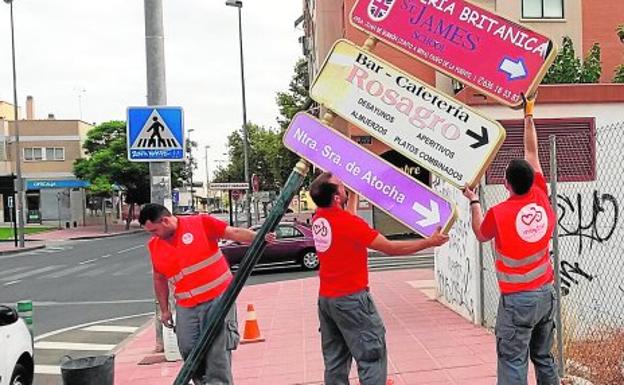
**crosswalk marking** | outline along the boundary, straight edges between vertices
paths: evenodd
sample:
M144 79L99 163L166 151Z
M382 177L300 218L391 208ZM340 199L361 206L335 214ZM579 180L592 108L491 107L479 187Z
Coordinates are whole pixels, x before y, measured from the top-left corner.
M130 266L126 268L113 273L113 276L116 276L127 275L132 272L136 270L138 270L145 267L145 264L143 263L138 263L140 264L135 264Z
M1 273L0 271L0 276L9 275L13 273L28 269L29 268L32 266L21 266L19 267L13 268L5 270L4 269Z
M130 326L110 325L96 325L87 327L80 330L92 332L113 332L128 333L132 333L139 329L136 327Z
M35 369L34 370L35 374L44 374L55 375L59 375L61 374L61 370L59 365L35 365Z
M51 278L55 279L63 277L80 271L85 270L91 267L90 265L80 265L74 267L62 270L61 271L49 274L39 277L39 279Z
M91 277L101 275L105 273L107 271L116 271L124 264L122 263L117 263L110 265L97 268L85 272L78 275L80 277ZM94 266L92 265L88 265L92 267Z
M41 268L37 269L26 272L20 274L14 275L9 278L0 278L0 280L7 281L19 280L28 277L43 273L60 268L64 267L66 265L50 265L52 266L48 266Z
M110 351L117 345L111 344L80 343L65 342L41 341L35 343L34 346L35 349L48 350L63 350L86 351Z

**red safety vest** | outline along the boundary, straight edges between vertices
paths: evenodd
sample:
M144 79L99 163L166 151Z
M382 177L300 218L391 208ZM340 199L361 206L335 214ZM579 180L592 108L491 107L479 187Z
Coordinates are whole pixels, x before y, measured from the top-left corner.
M544 285L553 281L554 274L550 259L549 248L549 243L555 224L555 216L546 195L533 189L526 197L518 197L506 201L492 208L496 225L495 252L497 276L501 293L506 294L537 289Z
M175 288L174 295L179 306L186 307L192 307L215 298L223 293L233 278L227 262L215 241L208 238L205 232L201 216L178 217L178 228L174 237L174 243L170 243L156 237L152 238L148 244L154 269L165 276Z

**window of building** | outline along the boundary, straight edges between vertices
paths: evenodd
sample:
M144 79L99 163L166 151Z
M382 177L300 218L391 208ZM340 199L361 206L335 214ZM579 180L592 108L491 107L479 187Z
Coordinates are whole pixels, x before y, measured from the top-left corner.
M522 0L522 18L527 19L564 19L563 4L563 0Z
M557 143L557 177L560 182L573 182L592 181L596 179L596 135L594 118L566 118L564 119L534 119L538 138L538 148L540 161L546 180L550 179L550 150L549 139L550 135L555 135ZM486 184L503 184L505 169L511 159L524 159L523 140L523 120L504 120L499 122L505 127L507 134L504 142L486 173Z
M60 161L64 160L64 148L55 148L49 147L47 148L46 149L46 155L45 159L49 161Z
M25 161L61 161L65 160L65 153L63 147L25 147L23 150L23 157Z
M27 147L23 149L23 157L25 161L39 161L43 160L43 148L39 147Z

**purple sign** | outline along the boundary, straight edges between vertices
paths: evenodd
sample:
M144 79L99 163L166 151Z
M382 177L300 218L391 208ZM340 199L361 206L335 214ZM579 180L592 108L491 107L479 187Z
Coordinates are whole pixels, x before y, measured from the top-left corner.
M430 236L439 225L445 232L449 230L456 218L456 212L454 204L439 196L425 185L402 172L394 166L353 142L343 135L324 125L309 114L300 113L295 116L283 138L284 143L287 148L324 170L330 171L347 186L366 198L372 203L421 235Z

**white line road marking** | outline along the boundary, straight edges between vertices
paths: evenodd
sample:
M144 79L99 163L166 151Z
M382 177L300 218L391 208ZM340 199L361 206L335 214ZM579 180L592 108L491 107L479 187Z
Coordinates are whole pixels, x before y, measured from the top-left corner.
M126 275L134 271L145 267L145 263L141 263L143 262L136 264L135 264L123 269L113 273L113 276L117 276Z
M132 250L134 250L139 248L143 248L146 246L142 244L141 245L133 246L135 247L130 247L130 248L118 251L117 254L120 254L128 252Z
M16 284L21 282L21 280L14 280L16 281L11 281L4 284L4 286L8 286Z
M3 270L0 274L0 276L9 275L16 272L30 268L32 266L22 266L18 267L5 270Z
M138 327L129 326L109 325L96 325L81 329L81 330L85 331L94 332L111 332L128 333L132 333L136 331Z
M60 375L61 371L60 366L56 365L35 365L35 369L34 370L35 374L43 374L56 375Z
M66 266L64 265L50 265L52 266L48 266L41 268L29 271L24 273L18 274L10 278L4 278L0 279L5 281L12 280L16 280L21 279L38 274L46 272L62 267Z
M109 351L113 349L116 345L112 344L103 344L83 343L61 342L45 341L35 342L34 347L35 349L46 350L65 350L88 351Z
M71 268L65 269L58 272L51 273L41 277L39 277L39 279L52 278L56 279L57 278L63 277L83 270L88 269L92 266L90 265L79 265Z
M101 256L101 258L107 258L111 257L111 254L108 254Z
M100 301L85 301L67 302L45 301L37 302L32 303L37 306L49 306L72 305L97 305L116 304L114 305L123 304L144 303L148 303L156 301L153 299L138 299L134 300L122 300Z
M134 318L146 316L150 315L154 315L154 312L147 312L149 313L144 313L132 315L113 318L91 322L72 326L49 332L35 337L34 340L36 342L41 340L52 336L70 331L104 323L117 321Z
M87 264L93 262L97 260L97 257L96 259L92 259L84 261L82 261L78 264L82 265Z

